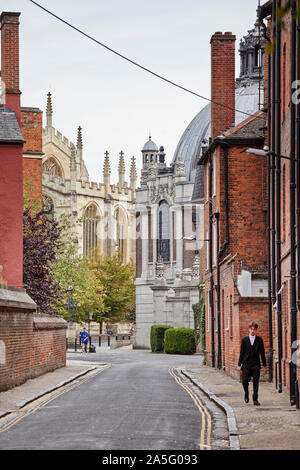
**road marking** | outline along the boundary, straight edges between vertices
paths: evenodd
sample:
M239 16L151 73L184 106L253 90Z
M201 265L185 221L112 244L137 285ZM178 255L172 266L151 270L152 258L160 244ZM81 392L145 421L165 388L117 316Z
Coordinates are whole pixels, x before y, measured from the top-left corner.
M25 417L35 412L39 409L45 406L52 401L62 395L68 392L81 385L102 372L111 367L111 363L106 365L98 370L94 370L89 373L83 378L79 377L75 381L65 385L62 389L58 389L51 392L49 392L49 397L45 399L45 396L38 398L34 401L25 406L21 409L13 411L9 416L4 416L0 421L0 433L6 431L16 424ZM1 420L4 423L1 427Z
M184 388L185 390L191 397L201 414L202 419L202 423L200 437L200 450L211 450L211 418L210 414L199 398L191 388L183 382L179 376L175 372L175 368L170 368L169 371L170 374L180 386ZM206 436L206 445L205 442L205 434Z

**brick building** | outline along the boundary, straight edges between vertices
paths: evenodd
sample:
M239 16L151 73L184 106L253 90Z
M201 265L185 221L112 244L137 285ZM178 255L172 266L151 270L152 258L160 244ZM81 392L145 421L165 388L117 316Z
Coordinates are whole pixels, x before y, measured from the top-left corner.
M39 375L65 365L66 361L66 323L63 319L53 316L35 315L36 305L23 288L23 165L32 174L36 169L36 175L31 183L33 188L32 197L41 200L41 175L39 158L41 149L41 113L37 109L20 108L19 71L19 21L20 13L12 12L3 12L0 16L1 42L1 80L5 85L4 92L1 85L0 126L0 165L1 169L0 188L0 391L9 389ZM31 156L27 161L26 155Z
M39 108L27 107L21 107L21 129L24 140L23 153L23 171L24 193L24 197L25 203L32 203L32 201L42 201L42 160L43 156L42 145L42 112Z
M266 202L266 188L267 161L258 156L248 155L243 151L250 147L264 149L265 114L260 110L237 125L233 125L235 118L235 36L228 32L224 34L216 32L211 39L211 86L213 102L211 108L211 141L198 162L204 167L204 230L207 241L205 284L206 308L206 336L207 362L214 367L224 368L232 376L239 377L237 367L241 338L246 335L249 321L255 319L260 325L260 333L264 338L268 352L268 310L266 220L267 207Z
M299 363L300 253L297 242L300 236L300 114L299 93L297 88L300 77L300 20L294 19L295 5L284 17L284 29L276 18L276 10L282 2L269 0L259 10L259 26L266 41L272 41L271 54L260 55L264 71L264 97L261 101L260 110L237 126L232 126L233 116L231 108L237 107L233 92L234 70L233 35L217 33L212 37L212 99L221 106L212 104L212 138L209 146L201 157L199 163L204 166L205 198L205 235L208 240L206 253L207 267L205 283L206 303L207 355L208 363L215 367L222 367L230 374L238 378L237 363L241 339L247 332L248 319L257 320L260 326L260 334L264 338L269 368L269 380L273 380L279 392L289 390L291 404L299 403Z
M300 323L300 251L298 245L300 234L300 106L295 94L297 87L296 80L300 80L300 21L294 18L296 3L292 1L293 7L284 17L285 28L282 28L276 17L276 9L283 3L279 1L268 1L261 7L260 18L269 25L270 38L275 47L266 60L265 103L268 114L268 131L265 143L271 153L268 154L269 166L268 179L268 223L269 231L268 236L269 306L269 327L271 338L271 346L274 350L272 361L272 374L278 391L289 390L291 404L295 403L299 394L300 362L299 353L300 343L299 339Z

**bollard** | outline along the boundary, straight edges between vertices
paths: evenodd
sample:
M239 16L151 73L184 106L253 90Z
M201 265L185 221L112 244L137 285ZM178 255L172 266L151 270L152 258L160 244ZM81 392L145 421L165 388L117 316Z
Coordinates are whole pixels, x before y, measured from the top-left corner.
M75 352L77 352L77 338L75 338Z
M66 351L68 351L68 338L66 338Z

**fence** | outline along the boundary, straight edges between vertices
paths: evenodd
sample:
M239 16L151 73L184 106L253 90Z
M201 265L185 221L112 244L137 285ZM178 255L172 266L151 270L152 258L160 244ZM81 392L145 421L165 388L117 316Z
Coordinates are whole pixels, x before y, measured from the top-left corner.
M132 336L130 334L122 335L114 335L116 336L108 335L99 335L98 337L89 335L89 344L98 343L99 348L104 346L111 347L116 344L121 345L121 341L123 343L130 344ZM80 336L73 338L66 338L66 351L72 350L76 352L81 349L81 341Z

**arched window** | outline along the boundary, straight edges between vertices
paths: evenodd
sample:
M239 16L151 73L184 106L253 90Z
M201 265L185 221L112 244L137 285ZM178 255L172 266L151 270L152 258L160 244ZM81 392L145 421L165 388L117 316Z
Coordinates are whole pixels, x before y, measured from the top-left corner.
M63 179L63 173L61 168L55 158L51 157L50 157L43 163L42 167L42 171L49 174L52 177L58 176L59 177L62 179Z
M163 261L167 262L170 261L170 209L169 205L166 200L162 200L159 206L158 213L158 238L157 255L162 257Z
M84 216L83 223L83 255L87 257L93 256L94 252L98 245L98 235L97 237L98 224L97 207L93 204L86 209Z
M126 235L125 228L126 228L124 215L121 209L117 208L115 212L115 225L116 243L116 247L119 251L120 252L122 261L125 262L126 260Z

